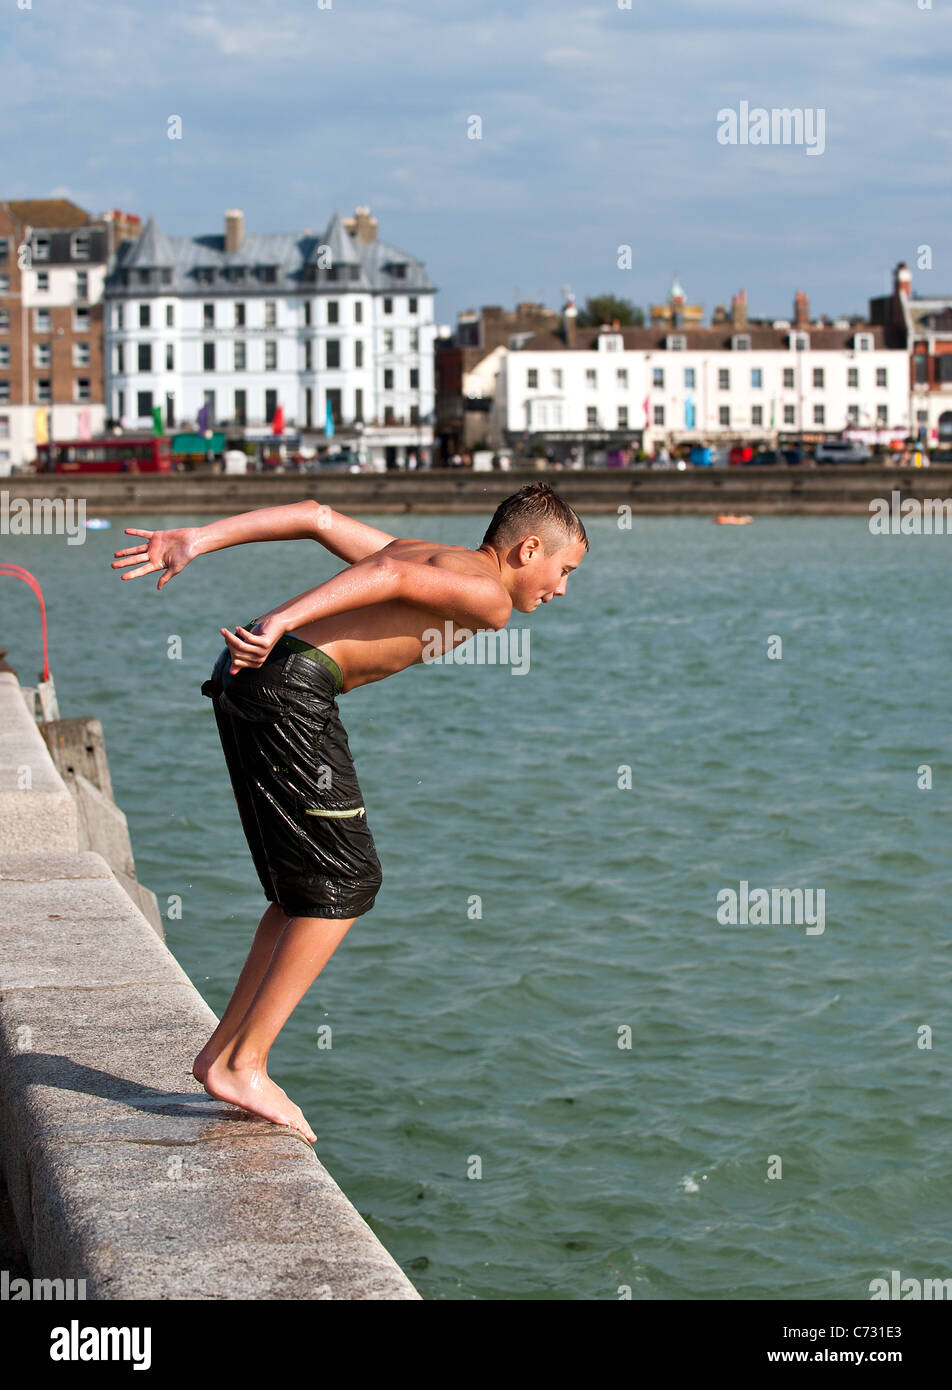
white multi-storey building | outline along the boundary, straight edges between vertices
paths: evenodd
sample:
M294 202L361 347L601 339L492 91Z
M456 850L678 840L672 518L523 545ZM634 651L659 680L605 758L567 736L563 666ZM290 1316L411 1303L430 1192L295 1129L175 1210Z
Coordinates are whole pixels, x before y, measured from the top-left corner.
M335 441L359 447L376 467L403 466L413 453L421 465L428 461L433 444L435 291L420 262L378 239L368 208L358 208L353 219L334 215L324 235L245 235L241 211L226 212L225 236L166 237L151 219L139 239L122 245L106 282L106 398L112 418L130 428L150 427L156 405L168 430L196 427L204 406L206 427L249 439L270 438L275 413L281 406L286 433L311 443L323 443L328 412L333 420Z
M886 431L910 426L909 366L907 349L886 347L882 326L806 326L798 329L780 320L768 328L753 326L740 333L719 328L666 331L608 328L568 331L568 342L554 334L538 335L520 349L506 352L500 366L494 416L499 443L512 445L530 436L554 453L587 444L621 448L640 441L646 449L683 442L767 441L780 435L797 435L809 440L838 435L852 425Z
M796 294L793 320L748 320L745 291L735 296L730 313L719 307L710 327L701 327L686 308L682 288L675 283L668 306L652 308L652 327L622 329L617 324L579 330L571 298L563 310L561 329L513 338L502 356L491 417L493 440L502 447L536 446L558 459L579 458L587 446L607 450L691 443L767 445L795 437L812 444L850 430L881 434L882 443L915 429L910 411L910 370L907 333L871 302L872 320L810 321L808 297Z

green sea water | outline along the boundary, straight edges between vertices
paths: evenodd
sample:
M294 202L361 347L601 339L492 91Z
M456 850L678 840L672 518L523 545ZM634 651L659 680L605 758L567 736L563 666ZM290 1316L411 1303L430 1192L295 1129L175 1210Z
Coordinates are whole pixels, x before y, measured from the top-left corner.
M586 520L592 548L562 598L513 620L529 663L421 666L339 698L385 877L375 908L355 925L276 1043L271 1069L318 1130L318 1155L426 1299L617 1299L629 1287L633 1299L867 1299L873 1278L952 1276L949 867L951 649L949 537L872 537L863 518L760 518L749 528L719 528L702 518L636 518L626 531L610 515ZM239 823L203 682L223 644L217 632L328 578L341 564L310 541L249 546L202 557L159 593L153 578L123 583L108 564L126 526L161 527L206 519L136 514L72 547L61 537L2 537L0 552L40 577L49 607L50 658L62 716L96 715L103 721L116 799L129 818L138 875L165 906L180 896L183 914L166 922L167 943L214 1010L223 1010L264 904ZM793 921L719 922L718 895L741 886L822 891L823 931ZM0 638L25 685L36 678L40 649L35 600L22 584L0 580ZM477 546L483 517L366 518L390 531Z

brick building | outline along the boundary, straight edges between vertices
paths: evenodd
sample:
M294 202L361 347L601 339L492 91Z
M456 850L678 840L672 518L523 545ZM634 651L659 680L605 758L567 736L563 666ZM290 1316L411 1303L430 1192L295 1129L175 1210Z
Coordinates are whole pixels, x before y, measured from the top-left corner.
M914 432L924 437L929 445L944 450L952 450L952 294L920 296L912 293L912 274L906 262L902 261L895 267L892 294L871 301L873 316L886 330L908 342L910 362L911 421Z
M105 422L103 352L103 287L108 259L122 238L138 235L138 218L115 211L95 218L67 199L0 200L0 474L33 462L37 444L50 434L56 440L101 433Z
M561 320L558 312L531 301L518 302L514 311L508 311L499 306L483 306L480 312L466 311L459 314L455 333L445 330L436 343L435 379L436 387L436 434L440 461L445 463L455 452L463 453L483 443L493 444L490 415L495 395L496 378L506 352L537 334L558 331Z

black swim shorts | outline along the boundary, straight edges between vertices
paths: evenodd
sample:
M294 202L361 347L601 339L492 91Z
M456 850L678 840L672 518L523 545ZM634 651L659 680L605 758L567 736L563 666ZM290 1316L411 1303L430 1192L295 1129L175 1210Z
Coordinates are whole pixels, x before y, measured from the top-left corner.
M201 693L211 698L241 822L266 897L290 916L352 918L370 911L382 881L382 873L336 699L343 683L339 667L324 653L288 635L274 646L263 665L229 674L231 654L225 647Z

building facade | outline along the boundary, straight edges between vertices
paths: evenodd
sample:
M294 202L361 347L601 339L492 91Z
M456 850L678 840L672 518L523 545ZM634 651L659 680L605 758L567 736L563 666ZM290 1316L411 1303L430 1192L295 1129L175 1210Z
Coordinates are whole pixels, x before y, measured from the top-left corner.
M455 331L451 332L448 326L440 329L436 345L436 431L439 456L444 463L454 455L492 444L490 418L496 393L496 380L501 362L510 347L517 346L540 332L557 331L560 325L559 313L533 301L518 302L514 311L506 311L500 306L483 306L479 313L470 310L459 313Z
M166 237L151 218L140 238L121 247L106 282L106 398L112 420L131 430L151 426L153 409L160 406L166 430L197 427L201 414L207 428L225 430L232 439L271 438L276 411L280 406L287 437L324 446L329 413L335 442L361 450L377 468L428 462L433 445L435 292L421 262L377 239L377 221L360 207L352 219L334 214L322 238L309 233L246 235L241 211L226 212L224 235Z
M694 443L769 443L785 437L814 443L853 427L889 433L910 428L909 361L903 336L884 325L865 321L811 322L806 297L798 293L793 321L748 321L745 295L736 295L730 319L709 328L687 327L674 313L670 327L576 329L573 304L566 305L562 332L536 335L502 361L492 418L497 448L533 445L564 461L589 444L608 450Z
M895 267L892 294L873 301L872 310L877 319L894 331L904 333L909 344L912 432L923 438L929 447L952 450L952 294L919 296L912 291L912 274L907 262L901 262Z
M37 444L48 439L74 439L102 432L105 416L103 357L103 290L109 257L119 237L136 234L139 219L116 211L95 218L66 199L39 199L0 202L0 473L33 463Z

